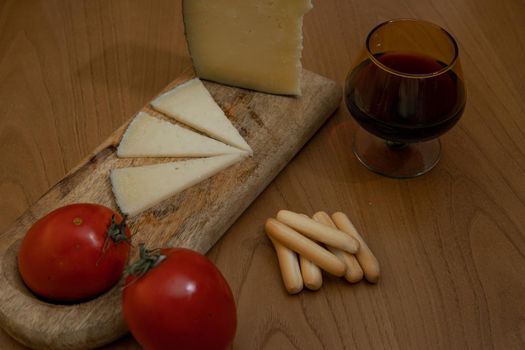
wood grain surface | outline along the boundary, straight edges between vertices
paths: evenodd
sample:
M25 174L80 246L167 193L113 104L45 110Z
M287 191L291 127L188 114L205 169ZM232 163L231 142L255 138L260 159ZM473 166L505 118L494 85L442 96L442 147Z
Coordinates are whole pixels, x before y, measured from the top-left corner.
M233 349L521 349L525 347L525 27L525 3L520 0L421 0L314 0L314 9L305 16L303 63L306 68L342 83L370 28L389 18L412 17L433 21L449 30L457 38L468 92L466 112L458 124L442 138L443 154L439 165L428 174L412 180L390 180L365 170L351 154L352 134L356 126L343 105L281 174L244 213L209 253L232 286L238 307L239 325ZM187 71L191 65L184 40L179 1L77 0L1 0L0 11L0 228L5 229L26 209L172 79ZM326 276L322 290L288 297L282 285L274 250L262 231L264 220L284 208L311 214L318 210L347 212L381 263L383 277L377 286L364 283L353 285ZM130 335L105 348L110 349L140 349ZM24 349L8 336L0 332L0 349Z

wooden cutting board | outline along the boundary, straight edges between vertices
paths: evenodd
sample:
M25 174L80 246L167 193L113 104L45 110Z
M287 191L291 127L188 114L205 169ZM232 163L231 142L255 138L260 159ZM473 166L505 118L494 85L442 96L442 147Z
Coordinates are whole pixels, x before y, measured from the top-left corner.
M129 220L134 243L145 242L148 247L180 246L206 253L312 136L339 105L341 98L341 88L334 82L305 70L302 79L302 98L277 96L205 82L206 87L253 149L254 155L207 180L161 203L153 208ZM121 307L121 293L122 283L103 295L91 301L75 305L55 305L38 300L26 289L18 274L16 258L23 235L37 219L54 209L71 203L86 202L98 203L116 209L108 174L112 168L140 165L173 160L169 158L152 160L143 158L129 159L118 159L115 154L116 147L126 127L126 123L102 144L99 148L22 215L0 239L0 326L18 341L32 348L45 349L87 349L107 344L126 333ZM186 76L172 82L164 91L192 77ZM147 105L142 111L153 112Z

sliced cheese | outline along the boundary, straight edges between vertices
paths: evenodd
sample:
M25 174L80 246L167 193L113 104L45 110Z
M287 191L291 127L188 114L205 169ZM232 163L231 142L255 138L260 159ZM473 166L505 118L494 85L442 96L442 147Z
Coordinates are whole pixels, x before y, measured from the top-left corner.
M151 116L144 112L139 112L130 124L124 134L117 150L118 157L204 157L243 152L237 148L226 145L218 141L171 123Z
M300 80L302 69L301 61L302 47L302 27L303 15L313 7L310 0L183 0L183 15L186 37L196 73L199 77L231 85L272 93L281 94L300 95Z
M161 95L151 102L152 107L156 110L212 137L223 142L248 152L252 154L252 149L245 141L214 100L208 91L199 79L195 78L184 83Z
M124 214L132 216L150 208L168 198L210 177L236 163L245 157L246 152L234 154L166 163L137 167L113 169L110 176L112 187L118 206Z

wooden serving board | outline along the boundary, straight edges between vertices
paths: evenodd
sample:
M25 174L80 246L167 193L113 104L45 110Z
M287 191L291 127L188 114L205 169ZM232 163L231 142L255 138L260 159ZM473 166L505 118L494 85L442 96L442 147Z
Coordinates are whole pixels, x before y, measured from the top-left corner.
M306 70L301 81L303 96L298 98L272 95L205 82L206 87L253 149L254 155L199 184L163 202L151 209L129 220L134 243L145 242L148 247L180 246L206 253L301 148L339 105L342 91L336 83ZM169 158L152 160L143 158L129 159L118 159L115 154L116 147L127 125L121 127L90 156L25 212L0 239L0 326L18 341L32 348L45 349L88 349L106 344L122 336L127 330L122 316L121 303L122 280L115 288L96 299L76 305L55 305L38 300L26 288L19 277L16 259L21 240L28 229L37 219L54 209L71 203L86 202L98 203L116 209L108 174L112 168L141 165L149 163L173 160ZM167 86L165 91L192 77L180 78ZM147 105L143 110L153 112Z

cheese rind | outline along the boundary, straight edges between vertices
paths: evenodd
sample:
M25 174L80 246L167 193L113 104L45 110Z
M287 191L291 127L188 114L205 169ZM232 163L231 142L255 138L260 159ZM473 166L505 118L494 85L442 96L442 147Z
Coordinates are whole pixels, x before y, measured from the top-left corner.
M214 100L204 85L198 78L194 78L159 96L151 102L151 106L156 110L178 121L204 133L218 140L248 152L251 154L253 151Z
M174 124L154 117L144 112L139 112L129 125L125 133L122 138L117 151L117 156L122 157L203 157L244 152L237 148L226 145L220 142Z
M150 208L172 196L212 176L238 162L246 156L246 152L235 154L166 163L137 167L113 169L110 176L113 191L117 203L122 212L127 215L132 216Z
M300 82L302 70L301 60L302 48L302 23L304 14L313 7L310 0L183 0L183 16L188 46L196 72L199 77L227 84L270 93L296 95L301 95Z

